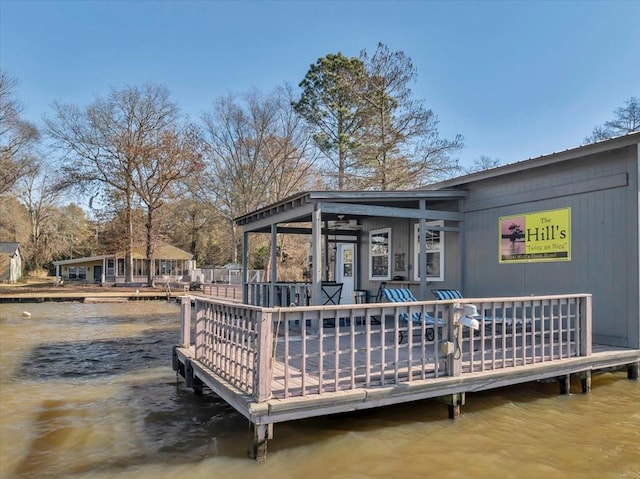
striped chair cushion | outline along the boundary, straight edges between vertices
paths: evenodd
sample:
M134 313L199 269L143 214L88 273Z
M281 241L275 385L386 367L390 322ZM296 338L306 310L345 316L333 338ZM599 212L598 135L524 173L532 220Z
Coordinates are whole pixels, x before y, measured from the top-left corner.
M383 293L388 302L416 302L417 300L410 290L405 288L395 289L383 289Z
M432 291L437 300L441 300L462 299L463 297L460 291L451 289L434 289Z
M386 288L382 290L384 296L388 302L416 302L417 300L410 290L406 288L390 289ZM418 312L414 312L412 315L412 321L415 323L422 323L422 315ZM428 314L425 314L425 324L434 324L436 320ZM404 321L408 321L408 315L405 313L400 313L399 318Z

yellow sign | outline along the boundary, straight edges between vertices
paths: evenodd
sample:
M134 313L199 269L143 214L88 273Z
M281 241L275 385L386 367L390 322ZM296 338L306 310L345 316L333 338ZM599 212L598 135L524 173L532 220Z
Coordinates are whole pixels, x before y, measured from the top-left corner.
M571 261L571 212L570 208L559 209L518 215L499 217L499 263L532 262Z

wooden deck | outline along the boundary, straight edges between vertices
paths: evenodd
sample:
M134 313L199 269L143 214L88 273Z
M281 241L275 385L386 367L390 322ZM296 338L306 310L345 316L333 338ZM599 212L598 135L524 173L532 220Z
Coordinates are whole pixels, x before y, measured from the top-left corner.
M257 458L265 458L267 441L274 423L437 397L448 403L451 418L458 415L467 393L531 381L559 378L562 388L568 388L570 375L579 374L585 391L589 390L591 371L622 366L629 367L629 376L637 378L640 350L591 345L591 312L589 295L470 299L450 301L314 307L262 308L203 298L191 298L196 308L190 309L191 301L184 301L182 313L182 344L175 348L174 367L197 392L205 385L252 421L255 433L253 452ZM482 315L478 331L458 324L460 302L476 303ZM416 314L436 319L430 323L405 321Z

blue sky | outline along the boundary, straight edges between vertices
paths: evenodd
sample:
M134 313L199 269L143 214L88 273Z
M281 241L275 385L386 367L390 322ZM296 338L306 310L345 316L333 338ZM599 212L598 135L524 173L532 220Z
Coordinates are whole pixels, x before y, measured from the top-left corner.
M25 118L38 123L54 101L84 105L116 88L150 81L166 85L183 111L196 120L215 98L230 91L240 93L255 88L266 91L285 83L297 85L317 58L340 51L354 57L363 49L373 52L380 41L412 58L419 74L411 89L439 116L441 136L464 135L466 146L459 158L468 167L483 154L507 163L578 146L594 127L612 117L612 111L632 96L640 96L640 1L554 2L322 1L100 1L0 1L0 67L19 80L17 95L26 107Z

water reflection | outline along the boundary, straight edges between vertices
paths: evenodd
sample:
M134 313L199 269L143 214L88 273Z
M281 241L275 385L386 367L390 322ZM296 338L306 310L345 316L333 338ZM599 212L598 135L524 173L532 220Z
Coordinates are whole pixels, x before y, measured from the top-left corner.
M89 305L60 303L28 305L33 318L25 319L20 315L25 305L0 305L0 478L196 478L201 477L258 478L419 477L576 477L637 478L640 470L640 383L624 380L624 373L608 373L594 377L592 394L559 396L557 384L531 384L468 395L461 420L448 421L446 406L434 400L276 425L267 463L259 465L245 458L250 439L249 422L213 395L196 396L177 381L171 366L171 347L177 342L179 310L175 304L151 303ZM579 393L580 385L576 382L572 390Z
M20 375L25 378L56 379L76 377L88 378L95 375L108 375L126 373L164 364L171 360L171 346L179 341L175 329L165 330L155 328L151 331L144 332L139 336L100 340L74 341L42 344L33 348L20 369Z

